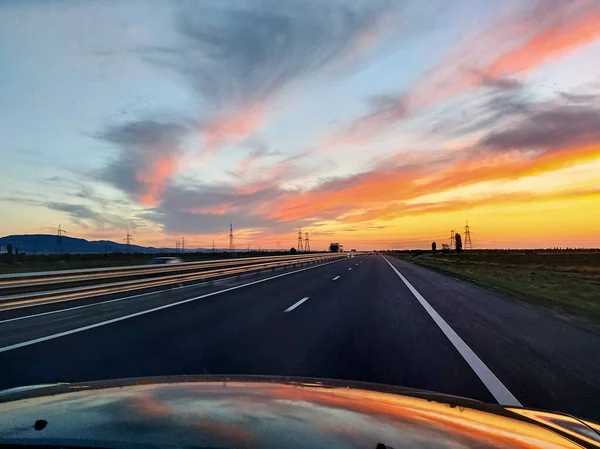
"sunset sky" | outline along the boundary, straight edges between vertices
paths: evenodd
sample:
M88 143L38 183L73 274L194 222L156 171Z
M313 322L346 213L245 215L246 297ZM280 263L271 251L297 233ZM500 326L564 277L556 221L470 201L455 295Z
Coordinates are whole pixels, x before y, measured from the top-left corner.
M59 223L75 238L123 240L129 226L137 244L175 247L175 238L186 237L186 247L228 246L228 223L234 224L236 248L289 248L295 245L299 225L310 234L312 249L324 249L334 240L348 248L427 248L434 239L440 245L469 221L475 248L600 246L600 0L413 0L367 0L31 1L0 1L0 208L0 234L55 233Z

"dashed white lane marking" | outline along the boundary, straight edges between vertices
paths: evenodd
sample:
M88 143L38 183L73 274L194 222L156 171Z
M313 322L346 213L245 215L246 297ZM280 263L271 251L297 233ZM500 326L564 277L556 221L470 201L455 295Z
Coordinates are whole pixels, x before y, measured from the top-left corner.
M355 265L358 266L358 263Z
M284 313L290 312L292 311L303 303L307 300L309 299L309 297L305 297L303 298L291 306L284 310Z
M352 267L348 268L348 271L351 271L352 269Z
M447 323L401 273L384 257L385 260L400 278L423 307L442 331L475 373L498 402L500 405L523 406L508 389L501 382L496 376Z
M195 297L149 309L93 324L50 335L27 341L3 347L0 347L0 353L46 341L110 324L139 316L202 299L257 284L301 272L325 266L331 264L340 262L344 259L339 259L333 261L281 274L267 278L232 287L214 292L209 293Z
M339 276L337 276L332 279L334 281L335 281L341 277Z

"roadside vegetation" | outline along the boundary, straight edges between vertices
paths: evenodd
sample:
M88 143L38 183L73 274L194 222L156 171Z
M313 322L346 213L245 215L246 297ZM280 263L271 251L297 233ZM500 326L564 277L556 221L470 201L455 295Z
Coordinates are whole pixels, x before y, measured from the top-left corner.
M217 259L285 255L290 253L285 251L277 252L265 252L251 251L234 253L222 252L156 253L158 254L140 253L83 254L50 254L46 255L4 254L0 254L0 274L47 271L79 269L141 265L147 264L152 259L156 257L176 257L185 262Z
M534 304L549 307L562 313L566 313L600 323L600 250L469 250L460 252L405 251L389 252L394 256L434 270L460 278L490 289L505 293L512 297Z

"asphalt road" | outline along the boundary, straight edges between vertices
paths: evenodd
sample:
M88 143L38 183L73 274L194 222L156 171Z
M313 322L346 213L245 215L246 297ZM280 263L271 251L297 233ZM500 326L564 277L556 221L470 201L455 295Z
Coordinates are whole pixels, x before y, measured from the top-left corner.
M261 374L321 377L393 384L463 396L490 402L518 402L528 407L562 411L600 422L600 336L565 319L462 282L395 259L378 256L363 256L336 262L262 274L208 286L188 287L126 298L62 303L50 307L0 312L0 388L42 383L81 381L138 376L186 374Z

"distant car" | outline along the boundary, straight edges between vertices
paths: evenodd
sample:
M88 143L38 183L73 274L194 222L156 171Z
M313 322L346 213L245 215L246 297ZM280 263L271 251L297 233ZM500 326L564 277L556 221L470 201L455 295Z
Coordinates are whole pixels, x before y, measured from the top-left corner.
M152 264L177 264L182 262L183 261L179 258L175 257L157 257L152 259L147 263Z

